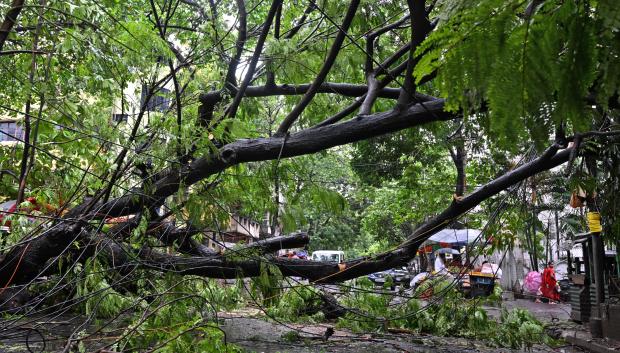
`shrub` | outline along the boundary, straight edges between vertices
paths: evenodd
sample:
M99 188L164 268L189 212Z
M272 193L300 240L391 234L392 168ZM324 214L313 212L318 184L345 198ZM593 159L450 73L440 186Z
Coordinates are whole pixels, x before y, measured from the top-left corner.
M432 290L434 294L430 302L425 304L417 299L410 299L401 304L390 305L392 295L367 291L358 291L343 300L344 305L350 309L345 316L338 319L338 326L348 328L356 332L383 331L390 327L401 328L426 333L444 336L454 336L481 339L493 346L515 348L529 347L536 343L552 343L551 338L544 333L544 326L526 310L517 308L510 311L503 310L499 322L489 318L486 312L481 306L483 301L479 299L466 300L450 281L439 279L426 282L416 290L417 295ZM484 301L497 301L501 291L494 291L495 297Z
M267 308L267 314L272 317L291 322L314 322L323 320L323 315L320 311L322 304L322 300L319 293L315 288L308 286L298 286L291 288L283 293L278 302L274 305Z

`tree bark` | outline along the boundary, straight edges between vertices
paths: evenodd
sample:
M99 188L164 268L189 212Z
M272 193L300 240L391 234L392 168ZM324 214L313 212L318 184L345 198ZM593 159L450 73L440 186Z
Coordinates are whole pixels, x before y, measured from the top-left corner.
M283 138L263 138L237 141L223 147L218 155L214 155L197 160L177 173L171 173L154 184L155 194L148 198L142 195L128 195L99 206L96 213L81 215L78 207L72 211L59 223L40 236L11 249L0 264L0 278L10 279L3 285L27 283L39 275L45 263L63 253L79 235L85 224L74 221L76 216L89 217L117 216L138 212L141 206L173 194L182 182L188 186L212 174L239 163L277 158L281 154L283 158L316 152L327 148L352 142L389 132L441 119L446 120L455 117L443 111L443 99L426 103L424 109L417 104L403 112L392 111L347 121L333 126L305 130L288 137L286 148L281 150ZM298 276L319 282L333 282L342 281L405 264L415 256L418 246L434 233L444 228L456 218L487 199L533 175L557 166L567 161L571 152L571 147L558 153L558 146L554 145L541 156L503 175L450 205L446 210L417 228L413 233L398 249L373 256L355 259L342 264L334 264L305 260L272 258L267 261L279 268L284 275ZM239 276L259 276L261 258L253 257L248 260L232 260L225 255L215 258L173 256L148 250L139 252L146 266L158 270L220 278L235 278ZM435 114L426 113L430 108Z
M7 13L3 21L0 25L0 53L2 50L5 42L8 37L11 30L17 21L17 19L23 8L25 0L12 0L11 7Z
M181 184L189 186L209 176L241 163L271 160L315 153L322 150L362 140L411 127L425 124L436 121L454 120L455 114L443 111L444 99L437 99L420 105L415 105L401 112L393 111L384 112L354 119L334 125L306 129L288 136L283 148L284 137L275 137L238 140L224 146L216 153L197 159L188 165L168 169L156 175L151 187L154 192L148 196L142 193L132 193L96 206L94 211L84 216L93 218L116 217L136 213L144 206L156 204L176 192ZM70 218L83 214L79 206L69 213Z
M352 0L349 6L342 24L326 58L317 76L298 104L294 107L284 119L275 134L281 135L285 134L290 128L296 119L297 120L304 110L311 102L322 84L325 80L339 53L345 38L346 38L348 29L352 22L360 2L360 0Z
M304 277L314 282L339 282L395 267L404 265L416 255L419 245L436 232L444 228L457 217L491 197L533 175L555 167L567 161L572 149L566 149L557 153L557 146L553 146L538 158L488 183L460 201L454 202L444 211L421 226L403 243L395 250L372 256L359 258L348 261L343 264L335 264L308 260L273 258L253 258L245 260L229 260L225 256L217 258L183 257L164 254L151 250L141 252L140 256L144 263L150 268L165 272L169 271L184 275L196 275L215 278L236 278L240 276L251 277L260 275L260 263L265 261L279 268L283 275Z

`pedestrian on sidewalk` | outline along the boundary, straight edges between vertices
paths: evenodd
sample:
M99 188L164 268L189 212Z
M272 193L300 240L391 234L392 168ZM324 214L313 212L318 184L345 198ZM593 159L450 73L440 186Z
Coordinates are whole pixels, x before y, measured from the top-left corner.
M550 304L554 304L561 299L559 293L557 286L557 281L555 277L554 267L552 262L549 262L543 272L542 277L542 281L540 289L542 296L549 299Z

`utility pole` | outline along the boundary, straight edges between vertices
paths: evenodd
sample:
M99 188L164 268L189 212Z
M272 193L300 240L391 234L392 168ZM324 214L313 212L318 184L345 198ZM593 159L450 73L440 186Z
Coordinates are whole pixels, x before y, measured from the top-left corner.
M603 336L602 320L603 304L605 301L605 285L603 269L604 263L604 246L601 236L602 232L600 216L598 205L595 201L595 196L592 189L586 199L588 210L587 217L591 240L592 250L592 260L593 276L595 287L596 306L592 312L593 315L590 320L590 330L593 337L599 338ZM597 174L596 160L589 155L585 157L586 166L591 176L596 178Z
M545 262L545 267L549 262L552 257L551 247L550 240L550 220L551 219L547 218L547 228L545 232L545 247L546 251Z
M596 316L591 319L591 332L593 337L602 337L602 305L605 300L605 291L603 267L604 253L604 248L601 236L601 232L591 232L592 242L592 260L593 266L596 301L596 307L595 311Z
M533 265L534 266L533 270L538 272L539 270L538 257L537 251L538 247L538 242L536 234L536 224L537 218L535 206L533 203L532 210L532 225L531 239L532 239L531 243L532 247Z
M560 258L560 233L558 216L558 212L556 209L554 213L555 215L555 220L556 240L556 251L557 259L559 262ZM569 270L570 268L570 259L567 258L568 264Z
M536 186L533 181L532 184L532 229L532 250L534 266L533 270L539 272L538 256L537 252L538 246L538 240L536 234L536 223L537 219L536 206L536 201L537 197L536 190Z

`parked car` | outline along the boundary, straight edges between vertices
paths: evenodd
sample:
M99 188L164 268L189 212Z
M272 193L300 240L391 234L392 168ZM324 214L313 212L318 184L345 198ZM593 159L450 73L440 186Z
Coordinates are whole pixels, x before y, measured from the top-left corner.
M311 258L313 261L317 261L337 263L343 263L345 260L344 253L343 251L323 250L313 251Z
M399 268L395 268L384 271L378 272L368 275L368 279L374 283L379 286L383 286L387 280L388 277L391 277L393 282L392 283L391 289L395 289L397 285L403 286L405 288L409 288L411 280L411 275L405 266Z

